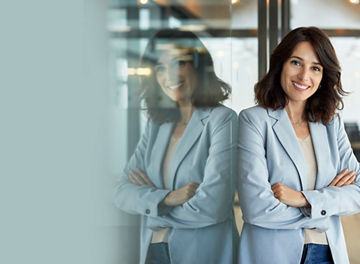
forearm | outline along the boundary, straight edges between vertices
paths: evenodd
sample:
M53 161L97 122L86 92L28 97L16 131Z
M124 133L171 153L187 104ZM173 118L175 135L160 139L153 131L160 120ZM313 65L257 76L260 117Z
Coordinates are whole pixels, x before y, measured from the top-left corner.
M149 228L162 228L166 227L175 228L186 229L201 228L217 224L225 221L232 218L232 212L230 208L229 213L221 215L206 215L203 213L197 212L199 213L189 213L188 209L180 208L184 206L179 206L169 210L165 215L154 217L149 217L148 222L147 221Z
M132 214L139 214L143 215L156 216L160 214L159 205L164 198L168 194L169 190L157 189L157 188L145 185L139 186L130 183L125 180L119 180L115 188L114 193L114 197L115 205L120 209Z
M311 206L311 210L307 210L309 216L313 219L322 218L327 216L336 215L349 215L354 214L360 211L360 186L359 182L346 186L340 187L326 187L318 190L304 191L302 192Z
M301 208L289 206L275 198L272 190L255 185L255 181L246 185L242 185L242 189L239 189L239 201L242 209L244 221L248 223L266 228L275 229L287 229L310 228L316 228L322 230L327 230L327 225L326 221L315 221L303 214ZM259 188L263 189L262 191L258 191ZM245 192L247 188L249 192Z
M166 209L162 211L166 214L154 218L153 222L157 222L161 227L188 228L199 228L204 227L222 222L232 217L232 212L234 195L234 191L227 185L219 184L216 189L207 190L206 186L200 186L195 196L181 205L174 207L165 206Z

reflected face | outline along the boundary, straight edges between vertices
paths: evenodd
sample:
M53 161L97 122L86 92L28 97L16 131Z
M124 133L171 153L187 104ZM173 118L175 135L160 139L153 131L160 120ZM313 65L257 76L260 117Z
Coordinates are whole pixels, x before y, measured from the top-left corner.
M317 90L319 86L322 79L323 73L323 68L319 61L317 56L310 42L304 41L306 42L300 42L294 49L290 57L285 61L281 74L281 85L283 90L286 94L289 101L289 103L300 102L304 102L314 94Z
M193 60L192 55L186 54L185 50L176 49L169 51L164 51L161 55L159 59L155 68L156 79L164 93L172 100L179 103L185 103L190 102L191 97L192 93L195 88L197 81L196 72L192 62Z

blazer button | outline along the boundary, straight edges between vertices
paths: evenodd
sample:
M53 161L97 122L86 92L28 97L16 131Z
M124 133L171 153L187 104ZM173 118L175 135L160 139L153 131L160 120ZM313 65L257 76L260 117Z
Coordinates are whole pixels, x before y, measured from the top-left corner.
M148 209L146 209L145 213L148 214L150 214L150 210Z
M322 216L326 215L326 211L324 210L322 210L321 213L321 215L324 215Z

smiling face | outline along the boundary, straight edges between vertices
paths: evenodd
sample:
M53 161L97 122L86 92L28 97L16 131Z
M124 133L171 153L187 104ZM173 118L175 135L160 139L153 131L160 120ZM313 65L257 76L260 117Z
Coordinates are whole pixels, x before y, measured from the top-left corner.
M161 88L166 95L172 100L181 104L189 103L191 100L191 96L195 88L197 81L196 72L192 62L193 60L192 55L187 54L185 50L177 49L169 51L164 51L159 58L157 64L155 68L156 79Z
M298 103L303 103L317 91L323 76L323 69L313 48L310 42L304 41L297 44L289 58L284 62L281 74L281 86L287 97L289 104Z

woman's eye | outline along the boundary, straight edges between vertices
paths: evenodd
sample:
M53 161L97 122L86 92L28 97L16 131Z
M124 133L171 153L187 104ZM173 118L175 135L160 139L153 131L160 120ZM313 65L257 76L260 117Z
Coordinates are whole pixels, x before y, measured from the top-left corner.
M182 60L178 60L178 65L181 67L185 66L186 62L187 61Z
M155 71L156 73L160 73L164 71L165 69L165 67L161 65L157 65L156 67L155 65Z
M186 61L182 60L175 59L177 60L173 60L170 64L170 67L174 69L175 68L184 67L186 63Z
M320 73L321 69L322 68L314 66L313 69L315 71L319 71Z
M291 60L290 63L294 65L299 66L300 64L301 63L296 60Z

